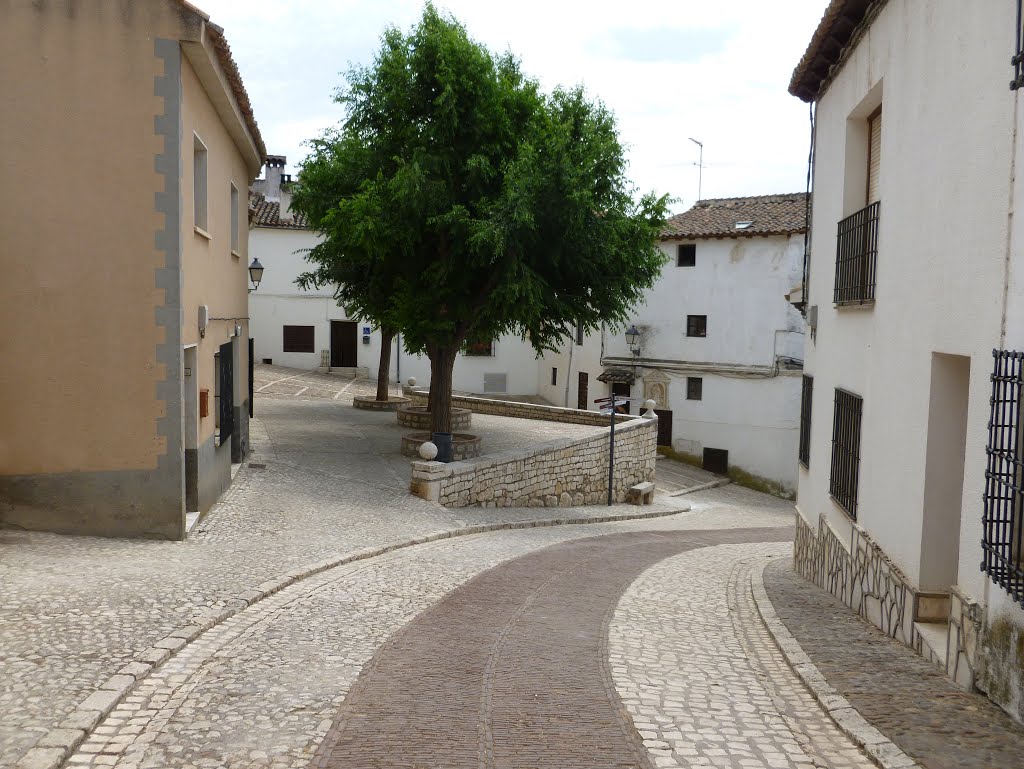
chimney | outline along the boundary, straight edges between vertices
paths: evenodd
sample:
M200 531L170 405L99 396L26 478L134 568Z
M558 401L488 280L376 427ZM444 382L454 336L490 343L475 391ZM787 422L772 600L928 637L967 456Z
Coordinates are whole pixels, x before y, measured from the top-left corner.
M281 174L281 178L279 184L279 220L291 223L294 221L294 216L291 210L291 190L292 178L291 174Z

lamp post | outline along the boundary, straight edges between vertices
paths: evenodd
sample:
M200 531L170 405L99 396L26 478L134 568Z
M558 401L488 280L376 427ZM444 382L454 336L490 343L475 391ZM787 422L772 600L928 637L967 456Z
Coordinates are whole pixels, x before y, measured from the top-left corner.
M697 164L699 172L698 179L698 202L701 198L702 174L703 165L702 161L703 143L689 136L689 140L699 146L699 160Z
M248 289L248 293L251 293L257 290L263 276L264 268L258 260L258 258L254 258L248 269L250 280L253 286L252 288Z
M610 412L609 468L607 503L610 507L613 503L614 485L614 447L615 433L616 409L618 404L613 385L613 391L609 400ZM641 332L632 324L625 334L627 343L634 357L634 377L636 363L640 355L640 342Z

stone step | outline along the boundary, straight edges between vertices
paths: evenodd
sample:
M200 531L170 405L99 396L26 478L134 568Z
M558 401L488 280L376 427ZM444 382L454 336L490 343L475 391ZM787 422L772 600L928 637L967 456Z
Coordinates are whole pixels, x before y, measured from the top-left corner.
M921 656L937 665L941 670L946 671L948 632L948 622L915 622L913 626L914 647Z

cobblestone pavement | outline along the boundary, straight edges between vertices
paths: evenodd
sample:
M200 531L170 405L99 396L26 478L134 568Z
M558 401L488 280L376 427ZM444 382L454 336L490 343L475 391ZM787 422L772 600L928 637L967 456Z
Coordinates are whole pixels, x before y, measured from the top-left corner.
M849 769L874 766L865 755L839 730L792 671L760 621L750 590L751 571L763 568L766 557L785 555L792 545L774 542L755 545L723 545L691 551L663 560L645 571L625 592L612 619L609 637L610 662L616 687L657 766L708 766L744 769L774 769L823 767Z
M797 575L792 569L792 559L786 558L768 566L764 572L764 586L777 615L824 677L869 722L926 769L1019 769L1024 766L1024 728L986 698L957 688L939 669L863 620L833 596Z
M301 767L320 749L322 762L335 766L511 766L566 767L616 766L611 756L633 743L640 754L625 752L623 766L647 766L638 736L622 713L616 714L603 640L608 617L625 581L661 555L714 542L790 536L790 529L729 529L693 534L682 517L658 521L498 532L427 544L331 570L294 584L205 634L146 679L70 758L69 766L174 767ZM491 763L476 763L480 741L490 746ZM327 745L321 745L340 706L341 718ZM363 669L360 694L346 693ZM593 538L594 528L613 535ZM653 530L668 523L673 532ZM386 639L405 625L378 653ZM449 593L475 574L480 576Z
M449 511L409 495L377 458L353 461L348 417L354 410L341 405L299 400L269 400L257 396L257 417L252 423L253 462L265 469L243 468L228 493L185 543L134 541L0 531L0 767L7 767L64 721L73 710L120 670L138 670L131 666L161 639L227 609L246 606L241 597L269 580L370 547L385 547L474 525L608 515L608 508ZM787 525L793 520L790 505L755 493L722 494L687 497L694 509L685 518L688 526ZM623 506L611 510L616 514L636 514L636 508Z

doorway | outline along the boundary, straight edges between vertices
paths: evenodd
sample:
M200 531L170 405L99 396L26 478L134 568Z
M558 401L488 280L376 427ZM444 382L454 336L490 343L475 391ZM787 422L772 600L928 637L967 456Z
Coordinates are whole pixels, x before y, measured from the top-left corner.
M922 590L944 591L957 583L966 437L969 395L970 357L933 353L932 358L924 482L920 586Z
M357 367L358 334L358 326L356 322L331 320L330 347L330 366L344 368Z
M665 409L653 409L658 418L658 423L657 446L672 447L672 429L673 411Z
M616 396L620 396L624 398L630 398L631 394L631 385L624 383L612 383L612 394ZM630 414L631 403L627 400L626 403L615 410L619 413Z
M183 393L184 399L182 415L183 423L183 437L185 476L185 498L186 512L199 512L198 489L198 431L199 423L197 359L197 346L192 345L184 348L183 363Z
M589 388L589 374L581 371L578 375L578 389L577 408L581 410L588 410Z

